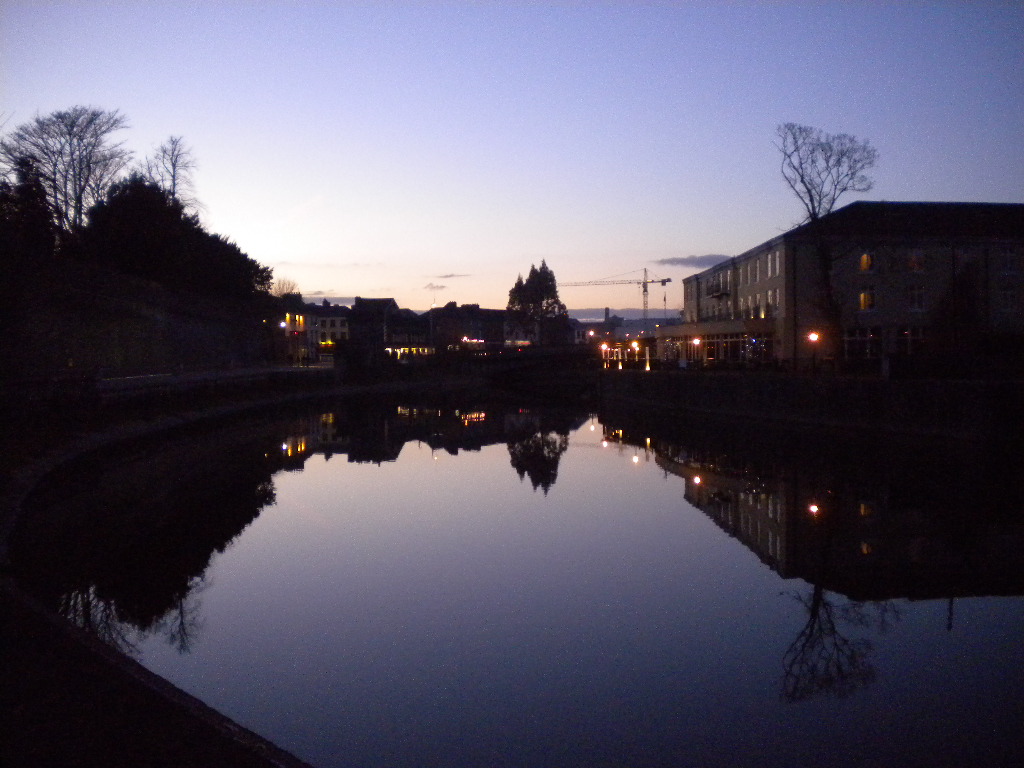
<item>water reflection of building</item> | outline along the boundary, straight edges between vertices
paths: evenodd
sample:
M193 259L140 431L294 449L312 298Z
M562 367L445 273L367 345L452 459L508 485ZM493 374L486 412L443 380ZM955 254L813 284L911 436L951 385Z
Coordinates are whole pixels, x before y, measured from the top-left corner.
M781 481L772 479L768 480L738 473L734 474L722 470L713 463L706 463L681 455L668 455L658 452L655 463L665 471L685 479L685 499L709 516L720 528L743 543L765 563L784 576L789 576L786 529L788 509L783 501L784 495Z
M802 458L789 463L784 455L774 454L761 462L699 447L683 447L677 443L632 435L606 427L606 433L622 435L618 439L640 446L653 445L658 467L684 480L684 498L785 578L800 578L854 600L925 599L1024 594L1024 521L1005 511L1018 508L1019 490L1005 484L979 482L976 463L952 461L936 469L923 456L920 466L909 463L889 472L831 461L812 467Z
M322 454L328 459L337 454L345 455L350 463L396 461L406 443L414 441L456 456L461 451L478 451L487 445L506 444L538 432L552 430L566 433L584 421L585 416L574 413L564 418L556 418L546 411L517 408L474 405L456 408L366 403L360 403L295 421L287 438L281 443L282 469L300 469L309 455Z

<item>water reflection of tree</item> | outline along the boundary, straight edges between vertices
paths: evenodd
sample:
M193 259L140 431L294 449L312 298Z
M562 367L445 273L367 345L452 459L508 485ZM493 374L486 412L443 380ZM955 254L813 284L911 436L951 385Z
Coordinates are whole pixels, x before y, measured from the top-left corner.
M59 613L79 627L100 638L124 653L134 655L137 650L137 640L140 633L122 618L114 600L102 598L97 593L95 586L90 585L83 588L70 591L60 596L57 608Z
M189 652L201 628L200 597L206 584L204 575L214 554L225 550L276 496L272 476L279 463L272 447L281 443L275 429L272 440L261 441L242 429L227 436L236 440L183 442L158 453L145 451L128 461L102 463L98 460L73 468L42 488L33 501L33 514L27 515L15 535L11 553L26 588L73 623L131 655L145 635L161 635L180 652Z
M93 584L68 591L58 598L57 611L77 626L103 640L125 654L136 655L138 643L146 634L159 633L180 653L188 653L202 626L200 596L207 584L200 576L190 580L188 588L173 598L173 605L161 616L140 626L138 618L126 613L117 598L101 594L98 587Z
M193 641L198 635L202 628L200 595L209 585L202 576L191 579L188 590L176 599L174 607L157 622L156 627L165 637L168 643L180 653L184 654L191 651Z
M875 672L869 658L873 647L869 639L850 637L842 628L874 628L884 633L891 621L899 619L898 608L890 601L867 603L849 601L837 602L820 585L815 585L810 595L794 595L808 611L808 619L783 656L784 675L782 697L789 701L801 701L819 696L845 697L874 681Z
M546 495L556 481L560 458L568 448L568 435L552 431L547 433L536 432L511 440L507 444L510 456L511 464L521 479L528 475L534 489L542 488Z

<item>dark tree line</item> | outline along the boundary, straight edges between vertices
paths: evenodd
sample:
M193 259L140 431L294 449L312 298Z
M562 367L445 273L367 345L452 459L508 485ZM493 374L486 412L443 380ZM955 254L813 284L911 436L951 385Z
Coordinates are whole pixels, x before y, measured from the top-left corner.
M17 293L19 285L54 259L66 259L151 281L177 291L230 300L255 300L258 305L269 295L273 280L272 271L250 258L226 237L208 232L193 211L199 207L192 193L191 174L195 167L194 156L181 137L172 137L125 177L131 153L112 137L128 125L122 114L89 107L75 107L32 119L0 139L0 277L4 292Z
M67 248L71 257L175 288L203 295L233 299L248 299L260 294L269 295L273 278L271 270L258 264L225 237L206 232L195 215L186 213L184 206L176 197L167 195L161 187L136 174L112 185L107 195L90 210L88 224L73 233Z

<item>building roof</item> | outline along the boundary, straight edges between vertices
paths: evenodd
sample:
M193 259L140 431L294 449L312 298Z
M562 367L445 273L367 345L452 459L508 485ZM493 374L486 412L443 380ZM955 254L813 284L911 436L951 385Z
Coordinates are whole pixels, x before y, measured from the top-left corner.
M856 201L813 222L807 223L785 233L783 237L823 234L830 236L856 235L861 238L866 234L883 239L916 238L937 238L941 239L976 238L1017 239L1024 238L1024 204L1005 203Z
M382 318L397 312L399 308L396 301L392 298L369 298L356 297L350 311L352 315L357 315L361 317L378 317Z

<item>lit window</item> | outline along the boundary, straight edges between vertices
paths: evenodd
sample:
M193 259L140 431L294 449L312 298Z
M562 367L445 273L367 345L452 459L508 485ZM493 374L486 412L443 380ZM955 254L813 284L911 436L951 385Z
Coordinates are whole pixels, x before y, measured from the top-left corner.
M858 298L858 309L861 311L866 311L873 310L875 306L875 298L874 291L872 288L868 288L861 291Z
M860 256L859 266L860 272L868 272L873 270L874 266L874 260L871 254L865 253Z

